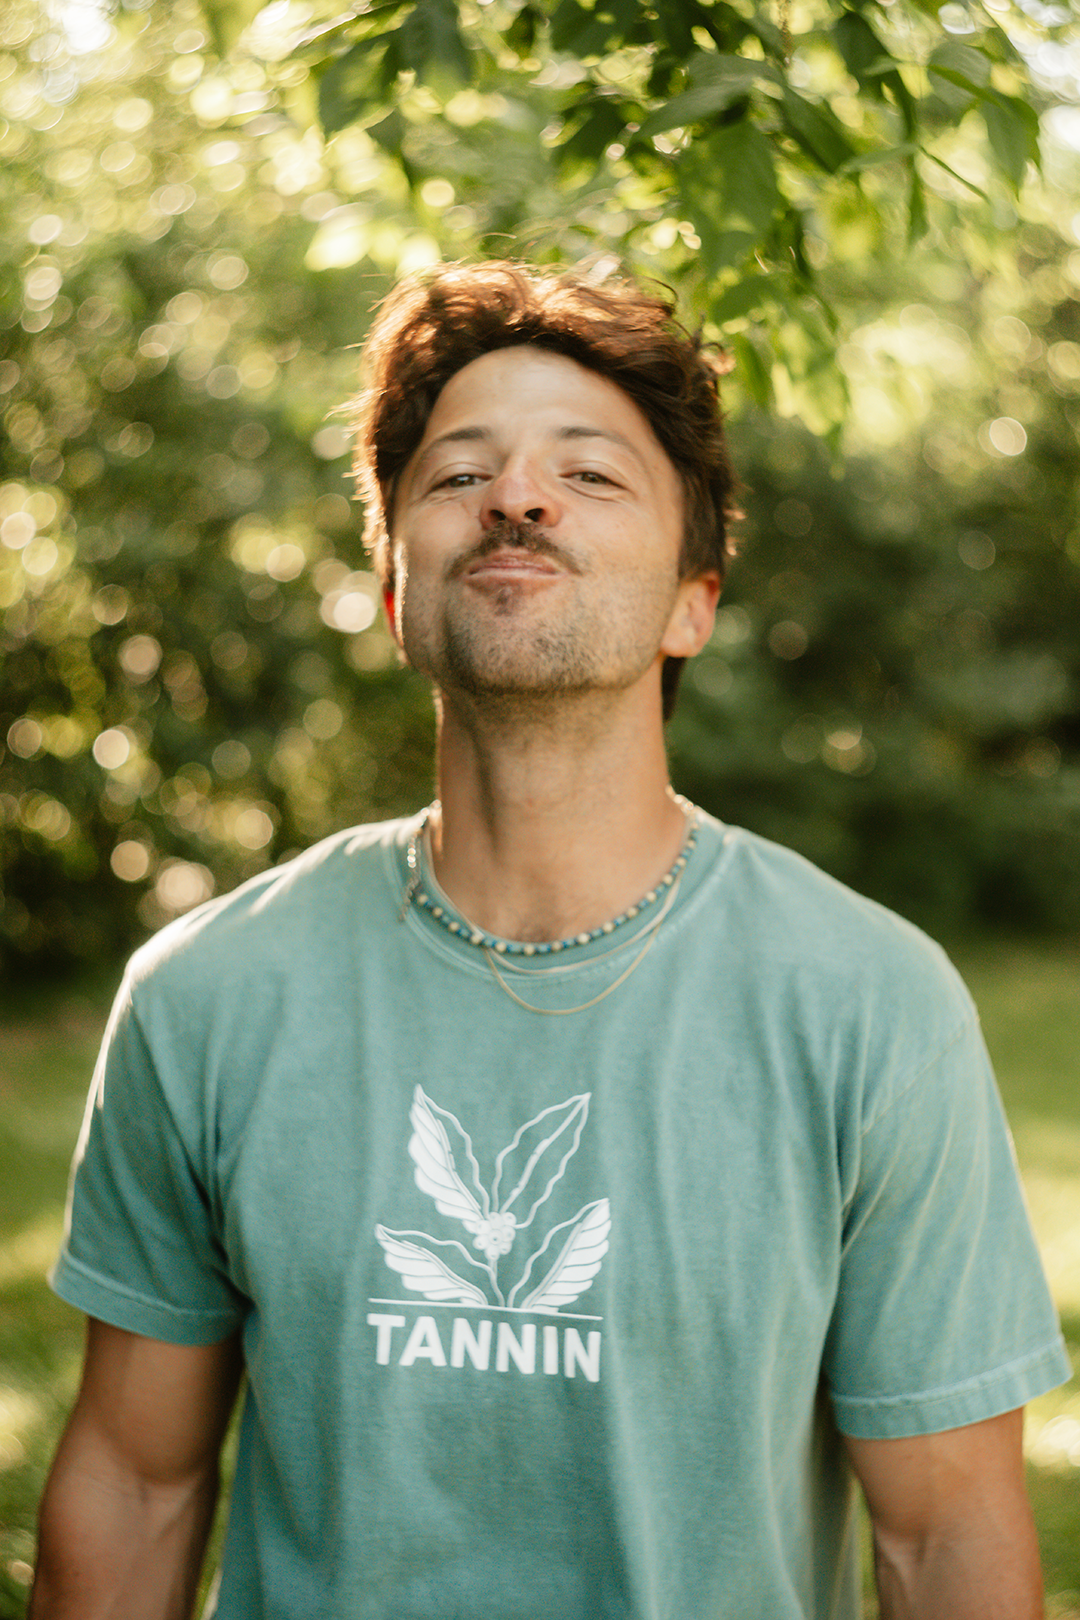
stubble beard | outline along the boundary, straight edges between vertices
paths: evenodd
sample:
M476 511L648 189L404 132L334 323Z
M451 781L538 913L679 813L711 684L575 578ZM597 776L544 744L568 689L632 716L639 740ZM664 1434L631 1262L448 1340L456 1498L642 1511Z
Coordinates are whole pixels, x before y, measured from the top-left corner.
M470 605L450 597L428 649L433 655L426 670L446 698L455 692L500 711L539 714L554 700L624 689L644 674L655 654L640 622L648 607L644 592L629 590L624 601L560 603L558 622L545 619L532 590L509 582ZM585 568L533 524L496 524L478 545L453 561L447 569L447 583L460 578L473 561L509 546L552 558L572 579L584 576ZM678 581L672 580L670 601L655 589L657 623L666 622Z
M513 586L494 595L491 623L481 626L472 621L458 621L448 614L443 627L443 660L447 685L474 698L501 699L517 698L544 699L592 689L597 679L597 660L588 652L587 639L565 624L557 628L521 625Z

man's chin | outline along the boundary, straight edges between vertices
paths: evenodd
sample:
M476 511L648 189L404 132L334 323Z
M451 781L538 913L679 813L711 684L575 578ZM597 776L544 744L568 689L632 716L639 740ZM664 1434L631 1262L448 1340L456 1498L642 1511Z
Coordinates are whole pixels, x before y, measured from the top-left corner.
M442 652L443 673L451 686L475 696L535 698L563 696L595 685L598 673L595 661L582 646L539 636L517 638L504 635L489 637L473 635L467 637L450 635Z
M579 693L596 689L596 682L580 674L497 670L489 668L458 668L446 671L446 678L438 682L443 690L458 691L473 698L493 701L504 700L552 701L567 698Z

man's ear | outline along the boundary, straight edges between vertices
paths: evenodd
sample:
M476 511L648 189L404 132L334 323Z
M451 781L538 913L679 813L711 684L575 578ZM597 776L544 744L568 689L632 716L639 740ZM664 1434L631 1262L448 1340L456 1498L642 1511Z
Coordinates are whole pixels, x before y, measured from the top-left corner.
M396 619L395 592L392 584L383 585L382 596L383 603L391 635L400 646L400 639Z
M706 644L712 634L721 587L720 575L713 570L700 575L682 580L679 585L677 599L660 647L662 653L671 658L686 658L695 656Z

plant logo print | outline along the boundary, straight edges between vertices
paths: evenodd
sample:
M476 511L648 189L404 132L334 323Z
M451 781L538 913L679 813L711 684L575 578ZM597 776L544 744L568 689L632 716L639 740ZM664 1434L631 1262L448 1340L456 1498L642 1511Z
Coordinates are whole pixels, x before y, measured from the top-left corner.
M539 1210L548 1201L577 1149L588 1115L590 1094L580 1094L547 1109L522 1125L496 1158L491 1190L484 1187L470 1137L453 1114L438 1106L417 1085L409 1116L413 1131L408 1147L418 1188L432 1198L437 1213L461 1225L471 1242L378 1226L374 1229L389 1267L400 1274L405 1287L432 1301L556 1314L588 1291L607 1251L611 1220L607 1198L588 1203L573 1217L549 1228L542 1242L529 1255L508 1293L500 1283L500 1266L506 1272L520 1235L532 1227ZM474 1275L457 1270L463 1260Z

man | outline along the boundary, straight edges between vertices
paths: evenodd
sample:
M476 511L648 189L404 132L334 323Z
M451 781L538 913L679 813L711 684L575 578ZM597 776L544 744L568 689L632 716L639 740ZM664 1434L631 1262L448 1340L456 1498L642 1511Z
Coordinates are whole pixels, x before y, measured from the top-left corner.
M218 1611L222 1620L789 1620L859 1614L851 1475L861 1483L873 1519L881 1609L892 1620L1035 1620L1042 1592L1020 1455L1021 1404L1068 1375L971 1005L941 953L916 931L773 845L715 822L671 794L661 731L680 665L708 641L725 560L726 459L712 367L663 301L628 287L488 265L446 269L402 288L376 320L358 426L370 541L403 652L437 692L439 799L417 819L345 833L176 922L136 956L115 1009L77 1157L69 1234L54 1285L92 1318L84 1384L46 1492L33 1620L188 1616L214 1501L219 1449L242 1365L248 1379Z

